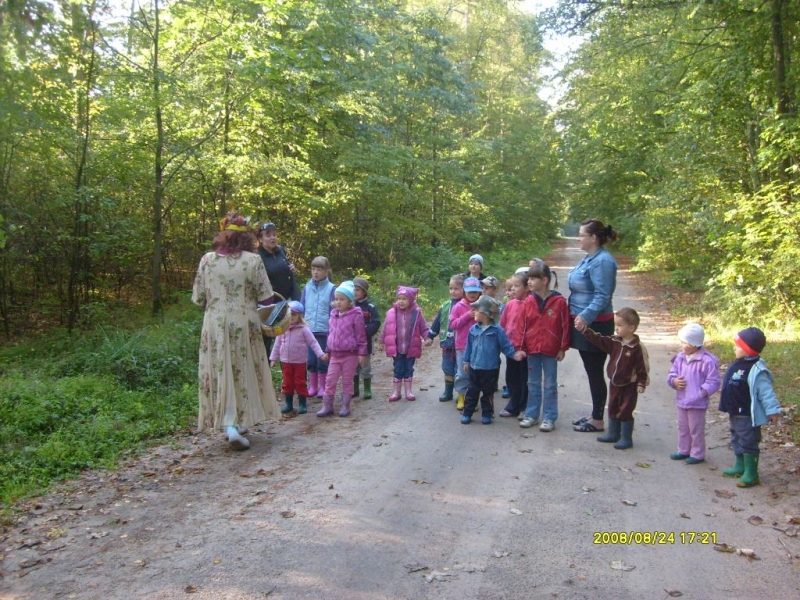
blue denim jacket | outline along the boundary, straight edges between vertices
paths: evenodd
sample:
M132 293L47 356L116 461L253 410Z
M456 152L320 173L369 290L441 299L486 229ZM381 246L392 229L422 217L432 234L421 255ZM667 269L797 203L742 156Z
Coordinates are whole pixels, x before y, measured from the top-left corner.
M612 300L616 285L617 264L609 251L602 247L592 254L587 254L570 273L568 281L570 291L569 302L569 312L572 317L579 316L587 323L593 323L599 315L613 313Z
M498 369L501 363L500 358L501 352L512 360L516 350L509 340L504 330L498 324L492 324L484 329L478 323L470 328L467 344L464 353L463 363L470 365L470 369L485 370Z

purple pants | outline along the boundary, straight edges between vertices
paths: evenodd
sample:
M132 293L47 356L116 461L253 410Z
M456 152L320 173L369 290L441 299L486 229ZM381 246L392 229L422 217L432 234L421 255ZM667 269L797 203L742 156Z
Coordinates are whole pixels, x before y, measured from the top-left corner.
M358 355L346 352L338 352L334 351L329 353L329 357L328 370L324 395L332 397L335 395L338 380L342 378L342 393L352 396L354 392L354 377L358 364L359 359Z
M706 445L705 440L705 409L687 409L677 408L678 432L678 453L702 460L706 459L705 458Z

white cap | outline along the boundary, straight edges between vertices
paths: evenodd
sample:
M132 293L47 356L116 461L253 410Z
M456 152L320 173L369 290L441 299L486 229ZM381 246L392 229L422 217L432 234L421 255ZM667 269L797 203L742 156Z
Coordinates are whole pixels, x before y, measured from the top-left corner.
M704 342L704 329L699 323L687 323L678 333L678 337L680 341L695 347L702 347Z

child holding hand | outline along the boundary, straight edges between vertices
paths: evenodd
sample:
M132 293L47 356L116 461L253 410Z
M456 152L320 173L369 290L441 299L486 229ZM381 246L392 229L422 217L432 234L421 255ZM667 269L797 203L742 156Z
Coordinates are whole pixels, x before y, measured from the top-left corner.
M293 395L298 394L298 414L307 414L307 398L309 394L306 384L307 357L309 348L320 361L327 362L328 356L323 351L303 317L305 310L303 304L297 301L289 301L288 306L291 314L289 327L286 332L277 337L270 356L270 366L274 368L278 359L280 359L283 379L282 384L282 392L284 396L284 405L281 409L281 413L286 414L293 411Z
M678 451L670 455L671 460L683 460L690 465L702 463L705 459L705 417L709 404L709 398L720 389L719 359L704 347L704 329L699 323L688 323L677 333L681 344L681 351L672 360L672 365L667 378L668 385L677 391L676 395L678 430Z
M454 391L456 395L456 409L460 411L464 408L466 391L469 385L469 378L463 367L463 357L469 335L470 328L475 324L474 313L471 304L481 297L482 290L480 282L476 277L468 277L464 280L463 287L464 296L461 301L454 304L451 309L449 319L449 327L454 333L457 366L454 384Z
M354 378L357 366L366 360L367 350L366 330L362 311L355 304L355 289L352 281L345 281L336 288L334 295L334 307L330 314L327 341L327 351L329 355L328 377L326 379L322 407L316 414L319 418L333 414L334 397L339 379L342 381L342 402L339 417L346 417L350 415L350 406L354 391Z

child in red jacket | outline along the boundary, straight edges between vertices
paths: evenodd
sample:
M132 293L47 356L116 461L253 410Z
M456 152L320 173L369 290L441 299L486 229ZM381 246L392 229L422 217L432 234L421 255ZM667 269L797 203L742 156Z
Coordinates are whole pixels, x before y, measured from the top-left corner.
M557 365L564 357L569 347L570 335L569 309L567 301L559 292L550 290L552 276L550 268L543 261L536 261L528 272L528 288L532 292L525 300L526 325L524 346L528 357L528 402L520 426L526 428L535 426L539 421L540 411L543 405L543 418L539 429L545 433L553 430L558 417L558 398Z

